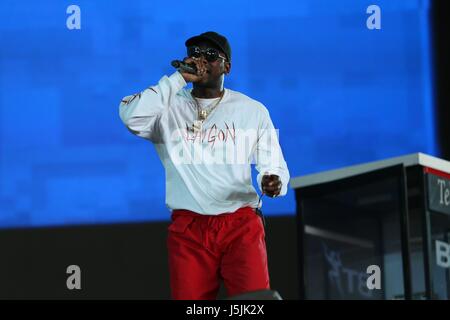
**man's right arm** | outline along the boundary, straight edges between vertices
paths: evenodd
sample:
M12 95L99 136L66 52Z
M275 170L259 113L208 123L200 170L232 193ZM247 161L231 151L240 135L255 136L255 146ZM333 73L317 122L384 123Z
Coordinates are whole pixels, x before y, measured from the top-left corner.
M137 94L124 97L121 102L119 108L120 117L126 126L133 134L152 141L158 140L158 136L157 128L160 117L169 107L173 102L178 91L182 89L187 84L183 76L177 71L169 77L165 76L161 78L157 85L152 86Z

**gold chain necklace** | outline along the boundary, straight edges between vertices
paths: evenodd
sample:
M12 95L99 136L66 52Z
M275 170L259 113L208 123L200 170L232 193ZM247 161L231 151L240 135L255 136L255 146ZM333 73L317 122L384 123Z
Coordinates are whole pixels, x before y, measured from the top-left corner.
M224 95L225 90L223 90L219 99L212 107L208 107L203 110L201 109L199 104L195 97L191 94L195 102L197 109L197 120L194 121L191 131L196 132L201 132L203 123L212 111L218 106L222 99Z

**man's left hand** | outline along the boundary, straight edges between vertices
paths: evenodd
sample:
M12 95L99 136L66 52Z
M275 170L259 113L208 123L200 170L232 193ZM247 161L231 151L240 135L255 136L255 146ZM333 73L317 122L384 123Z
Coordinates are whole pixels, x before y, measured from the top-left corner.
M278 175L270 174L272 175L264 175L261 182L263 192L270 197L274 197L280 195L282 183Z

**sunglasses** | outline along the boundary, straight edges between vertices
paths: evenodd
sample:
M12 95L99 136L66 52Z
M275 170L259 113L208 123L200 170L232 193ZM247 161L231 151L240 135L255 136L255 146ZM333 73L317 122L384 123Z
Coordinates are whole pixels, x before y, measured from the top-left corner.
M218 50L214 48L201 49L201 48L197 46L193 46L188 48L187 52L189 57L198 58L199 58L203 55L206 59L209 62L213 62L220 58L226 61L228 59L220 54Z

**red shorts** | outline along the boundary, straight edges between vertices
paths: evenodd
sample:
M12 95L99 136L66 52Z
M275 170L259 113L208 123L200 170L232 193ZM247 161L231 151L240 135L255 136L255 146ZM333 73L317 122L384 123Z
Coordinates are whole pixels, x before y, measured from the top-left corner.
M207 300L216 299L222 279L228 295L232 296L248 292L266 289L270 289L268 271L264 229L261 219L251 207L239 208L236 212L217 215L202 215L186 210L174 210L172 214L172 222L169 227L167 243L168 247L171 291L173 299L193 300L198 299Z

